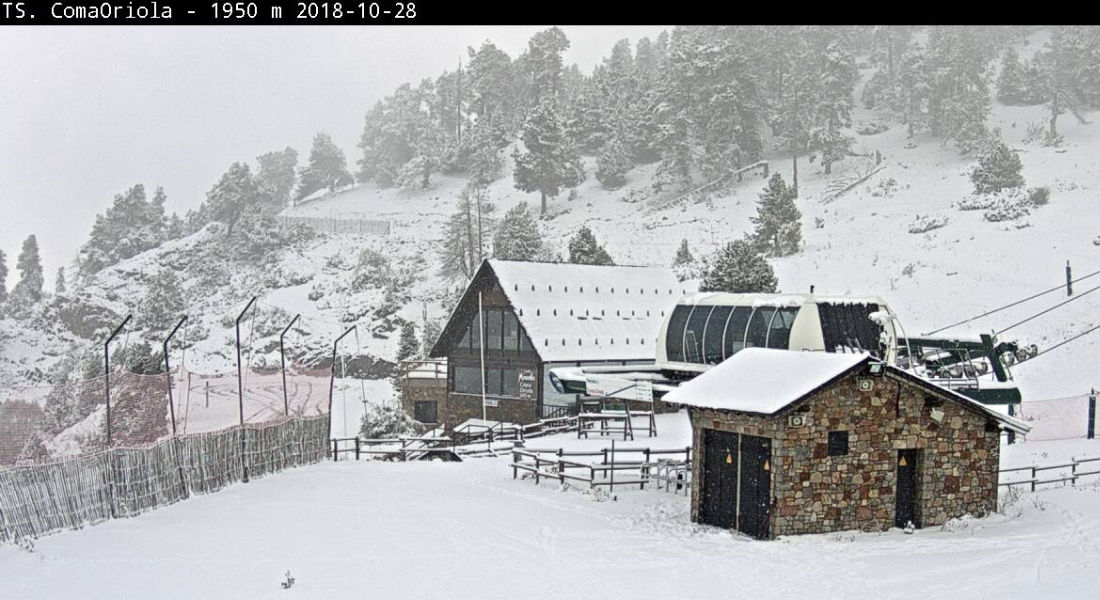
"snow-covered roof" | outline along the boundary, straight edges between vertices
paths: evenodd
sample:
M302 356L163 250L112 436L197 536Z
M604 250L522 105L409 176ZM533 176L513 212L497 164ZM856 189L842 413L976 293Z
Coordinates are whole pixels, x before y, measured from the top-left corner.
M512 305L520 322L543 361L655 360L657 338L665 317L681 297L694 292L695 288L679 281L671 268L624 266L605 266L492 260L487 261Z
M810 394L836 378L871 360L871 355L862 353L840 353L806 352L758 348L747 348L688 382L684 383L664 396L663 401L680 405L764 414L773 414ZM903 370L887 365L886 371L937 391L973 409L983 412L1003 425L1020 433L1025 433L1031 428L1026 423L998 412L969 397Z
M870 355L850 353L801 352L748 347L665 395L664 401L682 405L767 414L772 414L807 395L825 383L867 360Z

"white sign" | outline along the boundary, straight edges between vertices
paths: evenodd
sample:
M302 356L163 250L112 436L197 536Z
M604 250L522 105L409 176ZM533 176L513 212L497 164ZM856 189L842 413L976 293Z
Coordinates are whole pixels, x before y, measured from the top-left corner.
M490 398L486 398L484 402L485 406L488 407L498 407L499 405L499 400L497 399Z
M648 402L652 402L652 382L647 380L630 380L623 378L604 376L586 375L586 395L597 397L605 397Z

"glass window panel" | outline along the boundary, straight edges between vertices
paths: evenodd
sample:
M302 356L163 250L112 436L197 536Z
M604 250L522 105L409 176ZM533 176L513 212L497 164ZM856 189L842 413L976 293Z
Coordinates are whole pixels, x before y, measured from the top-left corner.
M789 343L791 330L796 315L799 309L798 307L785 307L777 310L772 319L767 340L767 348L789 349Z
M723 332L733 307L729 306L717 306L713 310L707 323L704 338L704 362L708 364L716 364L722 361Z
M725 327L724 340L724 357L727 359L744 348L744 339L745 331L749 317L752 313L752 307L739 306L734 308Z
M774 307L761 307L754 312L749 323L746 336L745 347L761 347L765 346L768 329L771 319L776 310Z
M475 314L471 321L470 327L471 337L471 349L478 350L481 348L481 341L482 333L480 329L480 322L479 315Z
M503 350L508 351L514 351L518 350L519 340L519 335L518 323L515 314L510 310L503 311Z
M486 309L486 334L485 341L487 350L500 350L502 341L502 311L499 309Z
M713 309L713 306L697 306L695 310L691 313L686 326L684 336L684 342L685 362L696 363L702 364L703 336L705 325L709 316Z
M475 367L455 366L454 391L458 393L481 394L481 377L479 369Z
M693 307L685 305L679 305L673 310L666 333L666 348L667 360L675 362L684 362L684 357L683 338L684 328L686 324Z
M502 394L503 396L514 397L518 397L519 393L518 386L518 374L516 369L503 369Z

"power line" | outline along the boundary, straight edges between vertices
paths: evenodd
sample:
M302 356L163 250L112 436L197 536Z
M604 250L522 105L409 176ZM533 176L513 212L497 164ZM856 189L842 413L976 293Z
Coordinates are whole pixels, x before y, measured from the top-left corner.
M968 319L922 334L923 335L931 335L981 318L1018 305L1042 296L1049 293L1063 289L1067 284L1061 284L1044 291L989 311ZM1069 282L1069 284L1075 283L1093 276L1100 274L1100 270L1098 270L1078 278Z
M1063 306L1088 294L1095 291L1100 290L1100 286L1097 286L1071 298L1033 315L1015 323L995 333L999 335L1022 324L1023 324Z
M1018 362L1017 366L1024 364L1057 348L1099 329L1100 329L1100 325L1097 325L1083 332L1073 336L1037 353L1026 361Z

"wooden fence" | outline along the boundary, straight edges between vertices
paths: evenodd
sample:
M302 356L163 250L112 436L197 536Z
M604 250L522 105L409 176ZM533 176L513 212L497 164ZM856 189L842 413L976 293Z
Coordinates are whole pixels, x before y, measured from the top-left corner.
M613 440L611 447L593 451L567 451L561 448L554 450L513 448L511 466L514 480L520 471L530 473L536 485L544 478L564 483L568 480L586 484L590 489L605 486L612 491L615 485L636 485L643 489L647 483L655 483L659 490L663 481L666 489L687 490L690 482L691 447L664 449L655 449L647 447L615 447ZM683 460L655 458L668 455L683 455ZM578 460L576 457L600 458L599 462ZM621 473L617 481L615 475Z
M328 415L306 418L293 418L262 424L248 424L219 431L172 437L144 447L120 448L39 464L0 469L0 542L17 540L27 536L35 537L63 529L73 529L115 518L128 517L182 500L192 494L214 492L234 482L262 476L294 466L318 462L325 457L328 426Z
M1079 471L1078 466L1087 463L1100 463L1100 457L1078 459L1072 458L1070 463L1036 466L1020 467L1000 470L998 474L1028 472L1031 478L998 483L999 487L1005 487L1010 489L1016 486L1025 485L1030 486L1030 491L1034 492L1039 485L1070 482L1072 486L1077 484L1077 478L1100 475L1100 464L1091 470ZM1070 468L1069 476L1039 478L1039 472L1053 470L1063 471Z
M389 235L392 226L389 221L381 220L346 218L337 218L298 216L279 216L278 220L281 226L286 227L302 226L307 227L319 233L367 234L374 235Z

